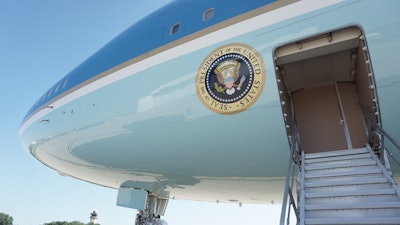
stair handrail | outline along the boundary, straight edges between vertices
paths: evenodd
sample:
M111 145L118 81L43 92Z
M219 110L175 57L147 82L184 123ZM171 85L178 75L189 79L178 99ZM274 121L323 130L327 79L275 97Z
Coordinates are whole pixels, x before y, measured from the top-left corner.
M292 134L290 138L290 144L291 146L289 156L288 170L286 178L284 195L283 199L282 206L280 221L280 225L284 225L286 220L286 224L290 224L290 210L292 206L296 216L297 222L299 222L300 218L297 201L295 199L293 195L293 189L295 174L295 164L299 165L298 160L299 162L300 151L299 138L296 125L294 121L293 125L293 129ZM288 205L288 197L289 199L289 208ZM288 208L288 213L287 211Z
M384 165L373 152L370 146L367 143L366 148L372 155L373 159L377 164L377 165L382 172L383 174L389 182L392 187L395 191L398 197L399 196L400 198L400 191L398 187L396 182L388 171L386 167Z
M380 159L385 166L385 164L384 153L387 152L388 154L393 160L397 165L399 168L400 166L400 162L388 148L386 147L385 142L385 137L396 147L399 152L400 150L400 143L396 140L385 130L384 130L382 126L376 122L376 121L366 114L364 110L362 110L368 126L368 136L371 147L377 147L373 150L378 151L380 158ZM374 146L374 145L374 141L378 141L380 143L375 143L379 146Z
M397 165L398 166L400 167L400 163L398 159L396 159L396 158L392 152L386 146L384 142L384 137L390 141L397 149L399 152L400 150L400 146L399 142L398 142L386 131L380 126L377 126L377 128L378 128L376 132L381 136L381 140L382 150L386 150L386 151L388 154L393 160Z
M305 225L305 153L306 152L302 151L301 158L302 163L301 164L301 173L300 194L300 198L299 202L300 206L299 205L300 210L299 214L300 216L300 220L298 224L303 225Z

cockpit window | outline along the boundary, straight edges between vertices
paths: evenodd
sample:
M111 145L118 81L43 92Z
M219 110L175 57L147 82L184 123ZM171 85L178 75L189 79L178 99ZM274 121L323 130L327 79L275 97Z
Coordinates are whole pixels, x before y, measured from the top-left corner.
M180 23L177 23L172 26L170 31L170 35L172 35L178 32L180 28Z
M206 10L203 12L203 21L206 21L211 19L214 15L214 8L210 8Z

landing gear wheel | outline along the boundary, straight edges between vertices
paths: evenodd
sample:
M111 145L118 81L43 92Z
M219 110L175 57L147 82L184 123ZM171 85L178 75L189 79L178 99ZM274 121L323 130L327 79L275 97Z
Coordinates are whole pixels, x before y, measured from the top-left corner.
M143 211L140 211L137 215L135 223L135 225L167 225L169 224L158 215L157 216L153 215L149 216L144 216Z
M144 210L139 210L138 215L137 213L136 218L135 225L168 225L168 223L164 220L162 220L160 215L159 214L163 215L163 210L160 211L160 208L164 208L164 211L166 206L167 200L165 199L157 198L159 197L152 195L147 196L147 201L146 206Z

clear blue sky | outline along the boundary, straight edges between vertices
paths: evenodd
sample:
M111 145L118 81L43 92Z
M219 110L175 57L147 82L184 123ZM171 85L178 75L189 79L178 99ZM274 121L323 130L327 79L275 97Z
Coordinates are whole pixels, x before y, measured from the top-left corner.
M53 221L74 221L89 222L89 213L95 208L99 213L99 223L103 225L123 225L134 224L136 210L114 206L118 191L62 176L38 162L21 146L18 136L19 126L24 115L35 101L53 84L114 37L144 16L169 1L166 0L136 1L130 0L109 1L101 0L0 0L0 92L1 104L0 117L1 121L0 132L0 212L6 213L14 217L14 225L38 225ZM251 205L242 206L222 204L171 200L167 209L167 214L164 218L171 225L230 224L277 224L281 206Z

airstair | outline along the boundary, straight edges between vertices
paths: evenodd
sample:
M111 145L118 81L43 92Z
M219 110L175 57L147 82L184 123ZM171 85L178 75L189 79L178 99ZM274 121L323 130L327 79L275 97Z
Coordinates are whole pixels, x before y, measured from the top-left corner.
M298 196L300 196L299 206L300 214L300 224L400 224L400 192L390 174L372 151L368 145L364 148L303 154L303 161L299 175L298 182Z
M398 124L386 124L397 137L393 137L383 128L375 78L366 38L364 31L355 25L302 38L278 47L274 50L274 61L276 78L281 102L282 111L290 149L280 224L293 224L293 215L297 224L303 225L320 224L341 225L364 224L400 224L400 192L393 177L400 177L400 145L396 128ZM385 121L395 121L389 118Z

